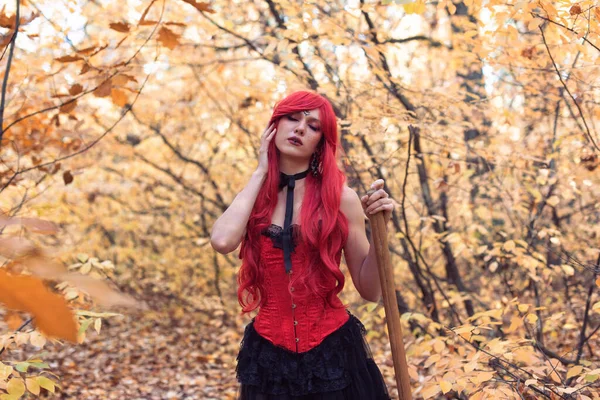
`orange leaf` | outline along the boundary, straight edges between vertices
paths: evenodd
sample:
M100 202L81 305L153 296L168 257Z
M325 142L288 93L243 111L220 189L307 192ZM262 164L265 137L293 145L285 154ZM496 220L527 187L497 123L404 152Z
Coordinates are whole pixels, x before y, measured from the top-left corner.
M203 12L215 13L215 11L214 10L210 8L210 4L208 3L202 2L198 2L195 0L181 0L189 4L196 8L198 11Z
M55 60L63 63L72 62L76 61L83 60L83 58L78 56L72 55L67 55L69 56L65 56L57 58Z
M583 13L582 12L582 10L580 6L576 4L571 7L569 11L571 15L575 15Z
M49 291L40 279L30 276L10 275L0 268L0 301L8 308L29 313L35 318L36 327L47 336L61 338L73 342L77 341L77 326L73 315L64 298Z
M65 103L59 108L60 112L67 114L71 112L76 108L77 102L78 101L75 100Z
M23 321L17 312L8 311L4 317L4 319L7 324L9 328L9 329L14 331L18 329L23 323Z
M144 11L142 15L138 24L138 25L145 21L145 18L151 7L155 2L157 0L151 0L150 4L147 7Z
M97 50L97 46L92 46L79 50L77 50L77 53L85 55L88 55Z
M74 84L69 90L69 93L74 96L82 92L83 90L83 89L82 85L78 84Z
M0 13L0 27L10 29L14 28L16 20L16 14L9 17L4 13L4 6ZM25 25L29 23L39 16L39 14L32 13L29 17L20 17L19 22L20 26Z
M600 286L600 276L596 281L596 284L599 288Z
M112 100L114 104L118 106L123 107L127 104L128 99L126 94L124 91L117 89L112 89L111 94Z
M131 27L128 23L119 22L117 23L110 23L109 26L112 29L122 33L127 33L129 32Z
M2 35L0 35L0 47L3 47L9 44L12 39L14 30L12 30L7 33L8 34Z
M112 84L112 80L110 79L101 84L94 92L94 94L98 97L105 97L110 95L111 94Z
M63 180L65 184L66 185L67 185L73 182L73 176L70 171L65 171L63 174Z
M163 26L159 32L157 40L161 42L164 46L172 50L179 44L179 38L181 36Z

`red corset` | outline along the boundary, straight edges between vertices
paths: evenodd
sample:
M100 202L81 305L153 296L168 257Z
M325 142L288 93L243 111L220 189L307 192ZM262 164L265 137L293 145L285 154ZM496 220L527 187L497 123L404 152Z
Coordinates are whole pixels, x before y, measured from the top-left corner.
M283 252L279 245L281 237L281 228L272 224L267 231L261 236L261 253L260 270L264 277L265 301L254 320L254 328L260 335L274 344L294 352L306 352L321 343L325 337L339 328L349 319L349 314L337 296L334 304L342 308L334 308L328 304L326 289L318 296L313 295L307 296L305 300L301 300L299 296L310 291L307 287L294 286L294 275L303 268L307 268L307 254L305 246L299 238L299 226L295 225L293 253L291 253L292 265L292 274L288 275L285 271ZM328 276L322 286L329 290L337 285L334 277ZM341 258L341 251L334 257L339 266Z

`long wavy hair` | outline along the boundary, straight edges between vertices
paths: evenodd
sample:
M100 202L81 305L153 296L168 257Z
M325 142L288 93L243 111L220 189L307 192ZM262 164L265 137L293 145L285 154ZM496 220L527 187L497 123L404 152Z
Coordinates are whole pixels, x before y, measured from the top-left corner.
M307 296L325 292L327 301L335 308L334 300L344 287L345 279L336 261L348 235L348 221L340 210L340 199L346 177L337 164L338 139L336 118L332 106L326 98L312 92L300 91L291 94L276 104L269 122L277 125L280 119L287 115L306 110L319 109L321 125L322 137L317 148L321 158L320 174L316 177L310 172L306 178L305 191L300 214L300 237L306 245L309 267L293 275L293 284L304 284L310 290L304 291ZM271 140L268 150L268 170L266 178L260 190L249 218L245 236L242 241L239 257L243 260L238 276L238 300L242 308L242 314L252 311L263 304L265 300L265 290L260 269L260 242L261 232L271 224L271 219L278 199L280 170L279 165L280 153L275 144L275 140Z

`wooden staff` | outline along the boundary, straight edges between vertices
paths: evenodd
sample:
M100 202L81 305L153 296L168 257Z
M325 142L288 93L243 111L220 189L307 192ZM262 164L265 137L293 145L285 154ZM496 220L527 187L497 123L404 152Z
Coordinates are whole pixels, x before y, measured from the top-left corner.
M403 341L403 336L399 312L395 290L393 275L388 246L386 223L383 212L368 215L370 222L372 234L372 241L375 248L379 274L382 290L383 300L394 367L399 396L399 400L411 400L412 398L408 369ZM370 196L375 190L370 190L367 194Z

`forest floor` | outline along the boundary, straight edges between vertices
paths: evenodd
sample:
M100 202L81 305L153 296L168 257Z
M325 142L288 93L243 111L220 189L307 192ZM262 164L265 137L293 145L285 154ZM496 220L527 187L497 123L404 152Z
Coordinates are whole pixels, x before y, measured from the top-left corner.
M50 352L44 358L61 380L61 389L55 398L84 400L101 399L181 399L224 400L236 398L238 384L235 378L236 357L246 321L236 318L223 321L223 315L219 315L193 307L182 307L176 304L167 305L161 304L161 311L153 311L138 315L126 315L109 319L98 335L91 326L88 330L86 340L81 344L48 344L44 350ZM395 395L393 372L381 344L371 343L372 353L382 355L376 359L394 396Z

